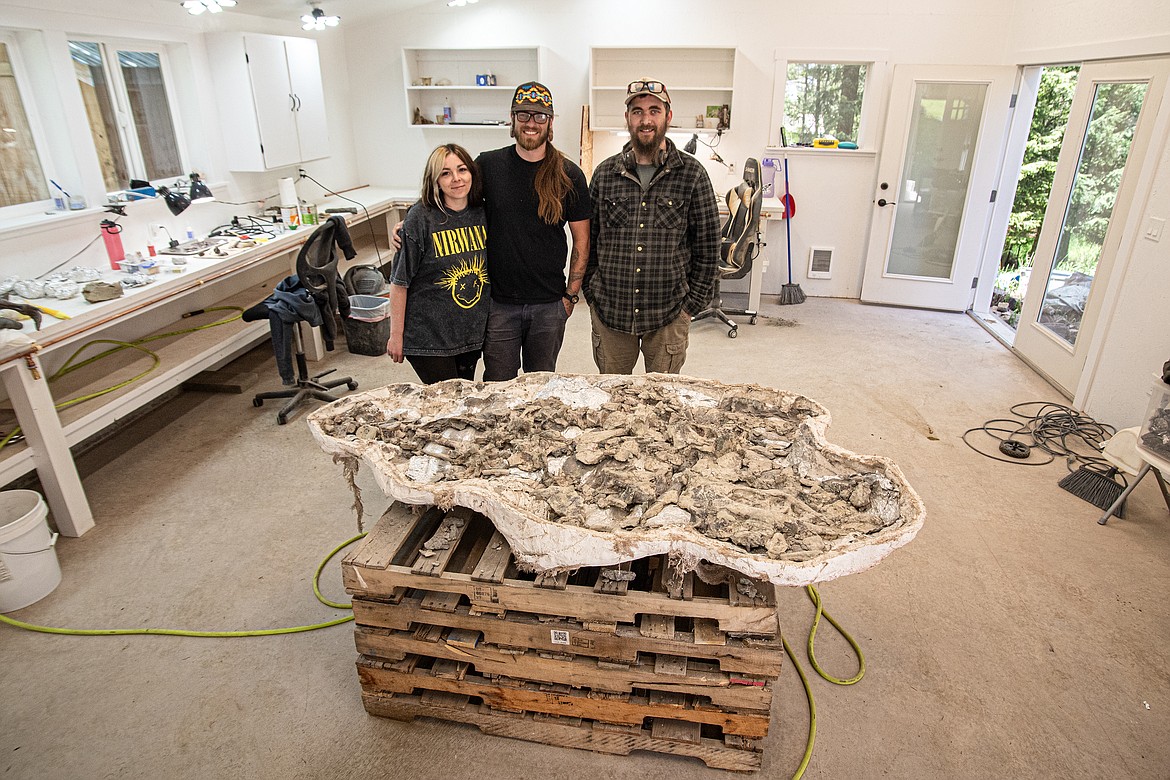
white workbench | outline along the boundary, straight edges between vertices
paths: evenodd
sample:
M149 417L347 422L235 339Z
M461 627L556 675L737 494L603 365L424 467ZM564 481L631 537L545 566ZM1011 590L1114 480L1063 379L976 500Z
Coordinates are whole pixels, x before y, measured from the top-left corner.
M40 332L25 326L33 346L0 345L0 376L25 440L0 449L0 486L36 469L59 532L78 537L94 526L94 519L69 449L201 372L221 366L268 338L268 322L233 322L142 345L158 355L159 365L139 380L99 396L57 409L56 405L104 390L143 373L155 359L140 350L127 350L65 376L51 388L47 380L78 348L96 339L129 341L224 320L233 312L212 311L185 319L183 313L220 306L247 307L262 300L278 280L294 271L296 253L315 228L306 226L245 250L224 247L227 257L192 257L181 272L161 272L152 284L126 290L124 297L89 305L79 296L69 300L37 299L31 302L66 313L71 318L59 321L46 314ZM358 255L352 263L390 262L386 235L406 207L418 199L415 191L361 188L318 204L319 210L361 204L357 214L345 214ZM78 356L81 361L103 350L97 347Z

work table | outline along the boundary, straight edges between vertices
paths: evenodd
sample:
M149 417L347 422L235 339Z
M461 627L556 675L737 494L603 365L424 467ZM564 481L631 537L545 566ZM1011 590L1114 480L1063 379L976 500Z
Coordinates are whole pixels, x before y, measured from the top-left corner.
M235 314L215 307L246 308L262 300L280 279L294 272L296 253L316 228L309 224L249 248L220 247L226 256L191 256L181 272L170 272L165 262L151 284L126 289L124 296L91 305L79 295L67 300L37 299L31 301L70 316L62 321L45 314L39 332L26 322L24 332L34 344L0 344L0 376L25 439L0 448L0 484L6 484L36 468L57 528L63 535L80 536L95 524L69 448L87 439L203 371L222 366L268 338L268 322L232 322L210 326ZM348 264L387 264L392 256L387 239L391 227L417 198L417 192L366 187L318 203L318 211L355 205L357 214L344 214L358 255L352 262L338 262L341 274ZM108 344L77 354L88 343L101 339L129 342L175 332L175 336L142 343L142 349L125 349L99 362L62 376L50 388L48 379L63 366L80 362L114 345ZM109 270L102 278L110 282L123 275ZM319 346L307 345L309 357L320 356Z

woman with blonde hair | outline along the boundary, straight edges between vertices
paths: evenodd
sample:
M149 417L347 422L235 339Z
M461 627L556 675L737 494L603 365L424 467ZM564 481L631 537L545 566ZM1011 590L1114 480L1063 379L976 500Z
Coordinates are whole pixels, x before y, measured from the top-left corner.
M395 257L390 277L391 331L386 353L397 363L407 360L425 385L452 378L473 379L481 355L490 303L485 253L486 227L479 168L466 150L455 144L444 144L431 152L424 170L419 202L408 210L401 230L401 245Z

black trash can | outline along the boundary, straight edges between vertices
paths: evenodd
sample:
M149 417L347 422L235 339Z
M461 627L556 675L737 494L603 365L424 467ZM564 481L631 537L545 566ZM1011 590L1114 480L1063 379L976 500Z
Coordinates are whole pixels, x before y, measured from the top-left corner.
M360 355L371 356L380 356L386 354L386 346L390 336L391 324L388 299L376 296L360 295L351 295L350 300L351 312L349 317L342 321L349 352Z

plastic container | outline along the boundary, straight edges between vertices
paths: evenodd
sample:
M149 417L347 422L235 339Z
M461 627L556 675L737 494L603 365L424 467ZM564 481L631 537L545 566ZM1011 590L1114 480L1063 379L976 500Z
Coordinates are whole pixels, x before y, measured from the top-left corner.
M1170 386L1161 380L1160 376L1154 380L1149 403L1139 434L1139 447L1165 461L1170 461Z
M343 320L343 327L346 337L348 351L353 354L369 356L381 356L386 354L386 346L390 336L391 322L389 315L390 311L390 303L388 299L376 296L360 295L349 295L351 315Z
M61 573L55 549L57 534L50 532L47 520L47 507L40 494L30 490L0 491L0 613L12 612L35 603L53 591L61 581Z

